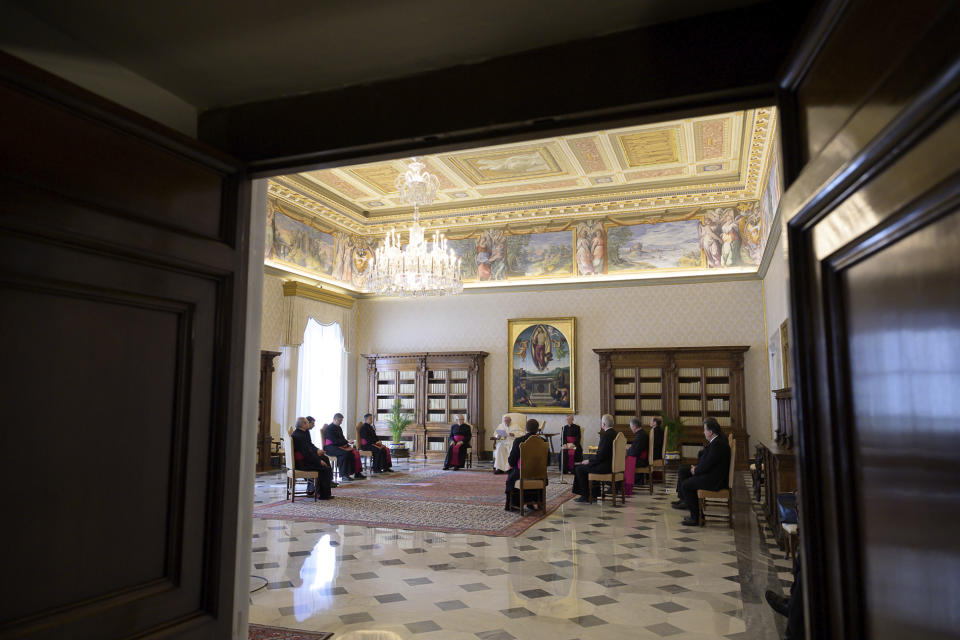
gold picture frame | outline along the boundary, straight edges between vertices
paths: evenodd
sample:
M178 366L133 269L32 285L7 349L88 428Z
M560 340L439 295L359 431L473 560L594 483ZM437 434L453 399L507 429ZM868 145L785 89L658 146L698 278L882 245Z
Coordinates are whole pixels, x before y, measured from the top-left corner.
M576 408L576 322L574 317L557 317L553 318L525 318L508 320L508 412L555 414L574 413Z
M791 387L791 374L792 366L791 355L790 338L789 319L785 319L781 324L779 328L780 334L781 359L782 371L782 387L787 388Z

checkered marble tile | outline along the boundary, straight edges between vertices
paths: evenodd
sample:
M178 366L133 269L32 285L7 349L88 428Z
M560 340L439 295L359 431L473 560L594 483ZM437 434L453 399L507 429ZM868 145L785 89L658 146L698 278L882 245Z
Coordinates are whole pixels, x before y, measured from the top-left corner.
M735 529L712 523L704 528L680 527L684 513L670 508L675 479L669 476L666 496L660 484L652 497L643 490L628 498L626 506L567 504L515 538L255 519L250 574L263 577L267 584L250 595L250 621L282 627L343 634L360 629L388 630L403 639L572 640L639 638L694 640L735 637L776 638L784 629L762 598L766 588L780 590L783 577L789 577L790 562L762 535L743 484L735 492ZM283 478L278 474L262 474L257 477L256 500L282 500Z

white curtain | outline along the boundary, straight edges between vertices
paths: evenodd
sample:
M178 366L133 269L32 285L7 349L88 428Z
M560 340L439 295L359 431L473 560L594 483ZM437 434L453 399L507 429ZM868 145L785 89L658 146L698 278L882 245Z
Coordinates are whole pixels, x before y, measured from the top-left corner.
M297 416L313 415L319 425L329 423L336 412L345 413L345 392L344 380L346 356L341 328L337 323L323 325L311 318L307 323L300 352L299 363Z

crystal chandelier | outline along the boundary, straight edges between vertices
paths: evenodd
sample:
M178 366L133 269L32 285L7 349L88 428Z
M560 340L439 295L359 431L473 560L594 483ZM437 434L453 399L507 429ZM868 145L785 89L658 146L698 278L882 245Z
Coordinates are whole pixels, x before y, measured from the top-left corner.
M419 223L419 206L433 202L438 188L437 177L425 171L425 165L417 158L413 158L406 171L398 175L395 184L403 202L414 206L414 220L409 232L409 240L406 246L401 245L400 235L393 228L386 236L382 246L376 250L370 287L379 295L396 296L416 296L457 294L463 290L460 261L447 246L447 241L442 233L434 233L431 243L426 242L424 230Z

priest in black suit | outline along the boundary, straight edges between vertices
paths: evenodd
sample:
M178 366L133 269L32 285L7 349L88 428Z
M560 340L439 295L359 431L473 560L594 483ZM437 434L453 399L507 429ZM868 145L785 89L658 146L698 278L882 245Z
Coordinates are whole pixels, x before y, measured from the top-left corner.
M532 437L538 437L537 434L540 428L539 422L535 419L528 419L525 426L526 434L515 439L508 459L508 463L510 468L505 483L505 491L506 497L505 508L506 512L511 510L511 493L516 490L515 486L520 477L520 469L519 465L520 457L520 444ZM532 494L539 494L539 490L527 490L528 497Z
M369 413L364 415L364 422L357 427L357 440L359 444L359 448L364 451L368 451L372 453L371 462L371 466L374 472L383 473L392 472L391 468L392 464L389 451L387 447L381 443L379 438L373 425L373 415Z
M324 450L328 455L336 457L341 478L348 480L351 476L355 479L363 479L367 478L362 473L360 457L358 452L346 439L341 427L344 416L336 412L332 422L324 426Z
M313 479L308 479L307 493L312 496L316 490L318 499L325 500L331 499L332 473L332 468L326 455L313 444L309 431L314 425L303 417L298 417L295 428L291 434L295 470L318 471L318 480L316 484Z
M699 501L697 495L698 490L718 491L727 488L731 461L731 450L727 440L715 418L707 418L703 423L704 435L708 442L697 465L691 467L691 477L684 480L680 488L681 499L690 512L690 518L681 522L685 526L700 526Z
M571 414L566 417L566 425L563 426L561 434L561 443L560 466L564 473L572 474L574 471L574 465L583 460L582 437L582 430L580 426L574 422L574 416Z
M590 503L590 485L588 478L589 473L606 474L612 473L613 441L617 434L614 428L614 418L609 414L603 414L601 421L601 434L597 452L591 459L576 466L572 491L580 496L575 502Z
M464 415L458 414L455 419L456 421L451 427L448 442L448 447L444 464L443 469L448 471L451 467L455 470L459 470L465 465L466 455L466 449L470 446L471 436L471 429L470 425L464 422Z

